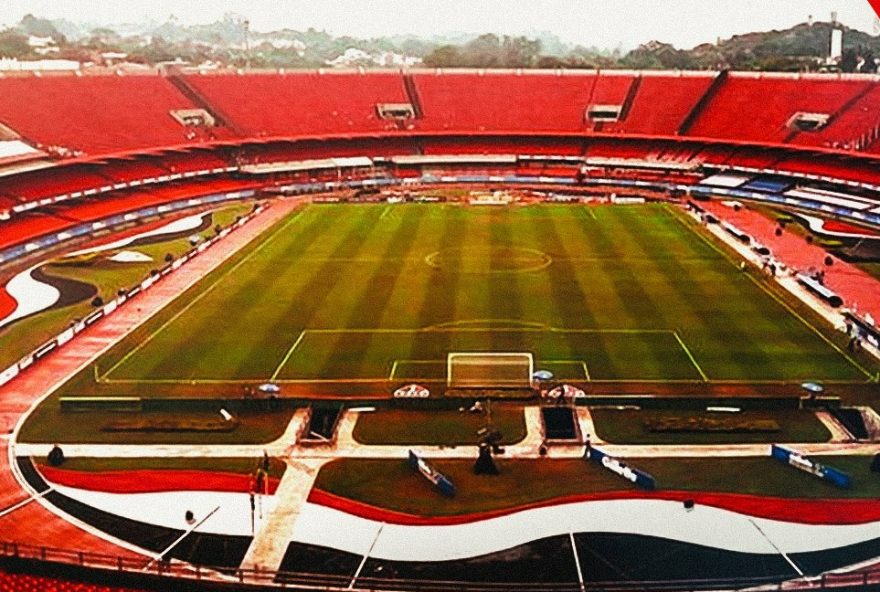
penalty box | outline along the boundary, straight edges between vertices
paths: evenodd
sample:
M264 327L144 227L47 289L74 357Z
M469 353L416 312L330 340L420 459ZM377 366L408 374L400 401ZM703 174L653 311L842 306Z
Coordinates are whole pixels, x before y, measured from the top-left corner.
M344 380L445 380L448 372L448 354L455 352L530 352L534 357L534 369L548 369L562 380L624 380L629 381L704 380L702 372L675 330L564 329L524 327L490 327L446 326L420 329L307 329L297 336L276 369L272 378L277 381Z

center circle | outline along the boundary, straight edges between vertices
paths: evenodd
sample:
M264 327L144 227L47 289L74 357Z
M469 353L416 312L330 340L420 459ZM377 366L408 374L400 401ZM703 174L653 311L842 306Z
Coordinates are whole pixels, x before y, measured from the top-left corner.
M552 262L551 256L539 250L522 247L501 247L475 248L470 247L441 249L426 256L425 261L429 266L442 271L469 274L496 274L532 272L541 270L549 266Z

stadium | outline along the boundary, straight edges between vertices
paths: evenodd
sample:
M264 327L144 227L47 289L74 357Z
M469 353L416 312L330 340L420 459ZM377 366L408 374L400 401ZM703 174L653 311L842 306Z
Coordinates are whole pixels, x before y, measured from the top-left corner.
M0 369L0 412L6 432L0 472L0 582L15 590L609 590L801 589L864 588L880 584L880 329L880 78L875 74L601 70L203 70L173 65L148 72L6 73L0 76Z

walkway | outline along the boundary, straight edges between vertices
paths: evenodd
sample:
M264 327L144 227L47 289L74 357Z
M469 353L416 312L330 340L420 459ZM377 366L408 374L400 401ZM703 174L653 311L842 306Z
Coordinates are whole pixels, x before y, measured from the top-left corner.
M270 455L299 461L322 460L326 461L341 457L350 458L403 459L412 448L426 458L443 459L473 459L476 455L476 446L398 445L367 445L357 442L352 435L359 411L348 410L341 419L336 441L332 444L311 444L293 443L292 436L304 427L305 410L296 413L286 433L291 434L267 445L202 445L66 444L62 447L66 457L139 458L200 457L225 457L260 458L266 450ZM685 444L639 445L602 443L596 439L595 432L591 432L591 443L602 445L603 450L614 456L635 458L640 457L747 457L770 456L770 444ZM539 407L535 405L524 408L527 435L522 441L505 447L504 458L539 458L543 437ZM781 443L808 455L869 454L880 452L880 443L860 442L840 442L834 440L821 443ZM580 458L584 452L584 446L579 444L550 446L547 455L552 458ZM53 445L20 443L15 450L20 455L41 456L47 454ZM579 411L579 419L583 429L593 424Z
M279 571L290 540L292 540L297 519L312 489L315 480L321 468L330 459L286 459L288 466L275 494L276 498L275 508L254 538L242 563L243 568L274 572Z

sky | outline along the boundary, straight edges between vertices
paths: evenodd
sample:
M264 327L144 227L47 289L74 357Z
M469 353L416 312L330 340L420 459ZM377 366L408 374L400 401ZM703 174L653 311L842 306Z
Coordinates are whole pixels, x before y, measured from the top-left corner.
M829 20L832 11L837 11L840 23L875 34L875 14L867 0L184 0L0 0L0 23L14 23L27 13L50 18L64 18L72 21L110 24L151 19L162 22L172 14L185 24L214 22L230 11L250 19L253 30L268 31L284 28L301 29L312 27L333 33L364 37L400 34L414 34L422 37L453 32L511 34L526 34L542 31L553 32L566 42L608 48L630 48L654 39L685 48L746 32L785 28L804 21L811 15L817 20Z

